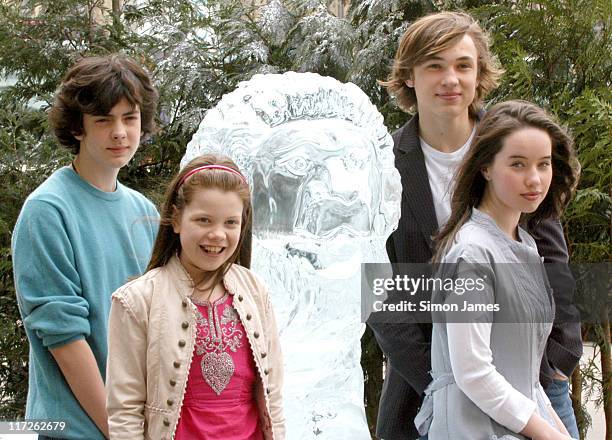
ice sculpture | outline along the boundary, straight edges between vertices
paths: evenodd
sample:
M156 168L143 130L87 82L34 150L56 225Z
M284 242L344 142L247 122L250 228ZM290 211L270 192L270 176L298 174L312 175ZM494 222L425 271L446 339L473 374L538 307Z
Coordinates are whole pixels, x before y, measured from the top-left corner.
M290 72L282 75L257 75L223 97L216 107L208 112L188 146L182 164L206 152L219 152L233 157L252 185L254 212L253 270L261 276L269 287L279 326L285 366L284 406L288 440L315 439L370 439L363 404L363 375L360 364L360 338L364 329L360 316L360 263L365 262L388 262L384 244L399 220L401 188L399 175L393 165L392 140L383 124L383 118L358 87L315 74Z

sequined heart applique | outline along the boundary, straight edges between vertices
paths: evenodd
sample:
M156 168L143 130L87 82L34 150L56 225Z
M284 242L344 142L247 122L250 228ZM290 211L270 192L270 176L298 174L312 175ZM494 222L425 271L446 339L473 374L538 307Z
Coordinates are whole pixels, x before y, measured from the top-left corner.
M202 374L205 380L215 392L218 396L226 388L234 372L235 367L231 357L227 352L217 353L210 352L205 354L202 359L201 364Z

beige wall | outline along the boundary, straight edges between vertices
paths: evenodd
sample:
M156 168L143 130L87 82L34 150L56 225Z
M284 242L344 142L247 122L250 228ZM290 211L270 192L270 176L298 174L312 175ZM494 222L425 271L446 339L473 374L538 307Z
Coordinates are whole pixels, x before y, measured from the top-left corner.
M331 2L328 0L328 11L332 14L341 18L345 18L348 12L348 8L351 0L332 0ZM242 0L243 4L251 6L262 6L267 4L271 0Z
M332 0L328 7L329 12L335 15L340 18L346 18L348 13L348 9L350 4L350 0Z
M97 8L93 10L93 17L95 21L103 21L104 17L101 9ZM103 6L109 10L113 9L112 8L112 0L103 0ZM33 17L37 16L43 6L36 6L31 12ZM19 0L0 0L5 3L13 2L18 4L21 3ZM123 0L119 0L119 6L121 7L123 4Z
M334 15L341 18L345 18L348 12L348 8L350 4L350 0L331 0L328 5L328 11ZM252 6L262 6L268 3L270 0L241 0L244 4ZM94 17L95 21L100 21L104 20L103 12L99 9L95 9L94 12ZM103 0L103 4L108 10L112 10L112 0ZM32 16L36 16L41 6L39 6L32 12ZM123 6L124 0L119 0L120 9ZM20 1L18 0L0 0L1 2Z

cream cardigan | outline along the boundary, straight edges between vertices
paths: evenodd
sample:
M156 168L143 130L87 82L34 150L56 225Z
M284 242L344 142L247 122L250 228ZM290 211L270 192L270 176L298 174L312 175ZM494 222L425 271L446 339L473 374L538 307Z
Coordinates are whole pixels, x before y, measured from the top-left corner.
M195 342L196 308L187 298L193 293L192 281L177 257L173 257L166 266L152 270L123 286L113 294L109 325L109 350L106 381L110 439L131 439L168 440L173 438L180 413ZM285 432L281 393L283 377L281 351L274 315L266 289L258 278L250 270L234 264L224 277L225 288L234 298L233 302L243 325L254 356L258 378L255 395L260 417L260 423L266 440L284 440Z

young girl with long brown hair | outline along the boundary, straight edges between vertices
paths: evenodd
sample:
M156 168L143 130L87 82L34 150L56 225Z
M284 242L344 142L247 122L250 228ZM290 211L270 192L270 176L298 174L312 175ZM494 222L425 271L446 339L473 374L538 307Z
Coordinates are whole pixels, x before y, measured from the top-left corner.
M251 248L251 207L249 187L245 178L229 158L209 154L193 160L178 173L169 186L161 213L162 221L146 274L125 285L113 294L109 328L109 354L107 370L107 403L110 437L120 439L212 439L239 440L284 439L284 422L281 405L282 361L276 324L266 288L249 269Z
M579 167L574 155L571 139L546 112L533 104L521 101L510 101L493 106L480 123L473 144L457 173L450 218L437 237L437 251L433 261L441 263L439 276L479 280L484 287L480 292L461 295L454 291L434 292L434 301L449 303L471 301L466 321L460 322L459 313L447 313L434 319L432 347L432 382L426 392L426 399L416 420L422 435L427 433L429 440L481 440L504 439L567 440L571 438L552 408L538 381L540 364L555 312L553 299L534 239L520 226L522 219L533 225L545 219L559 216L570 199L577 180ZM482 303L482 308L475 307L473 301Z

